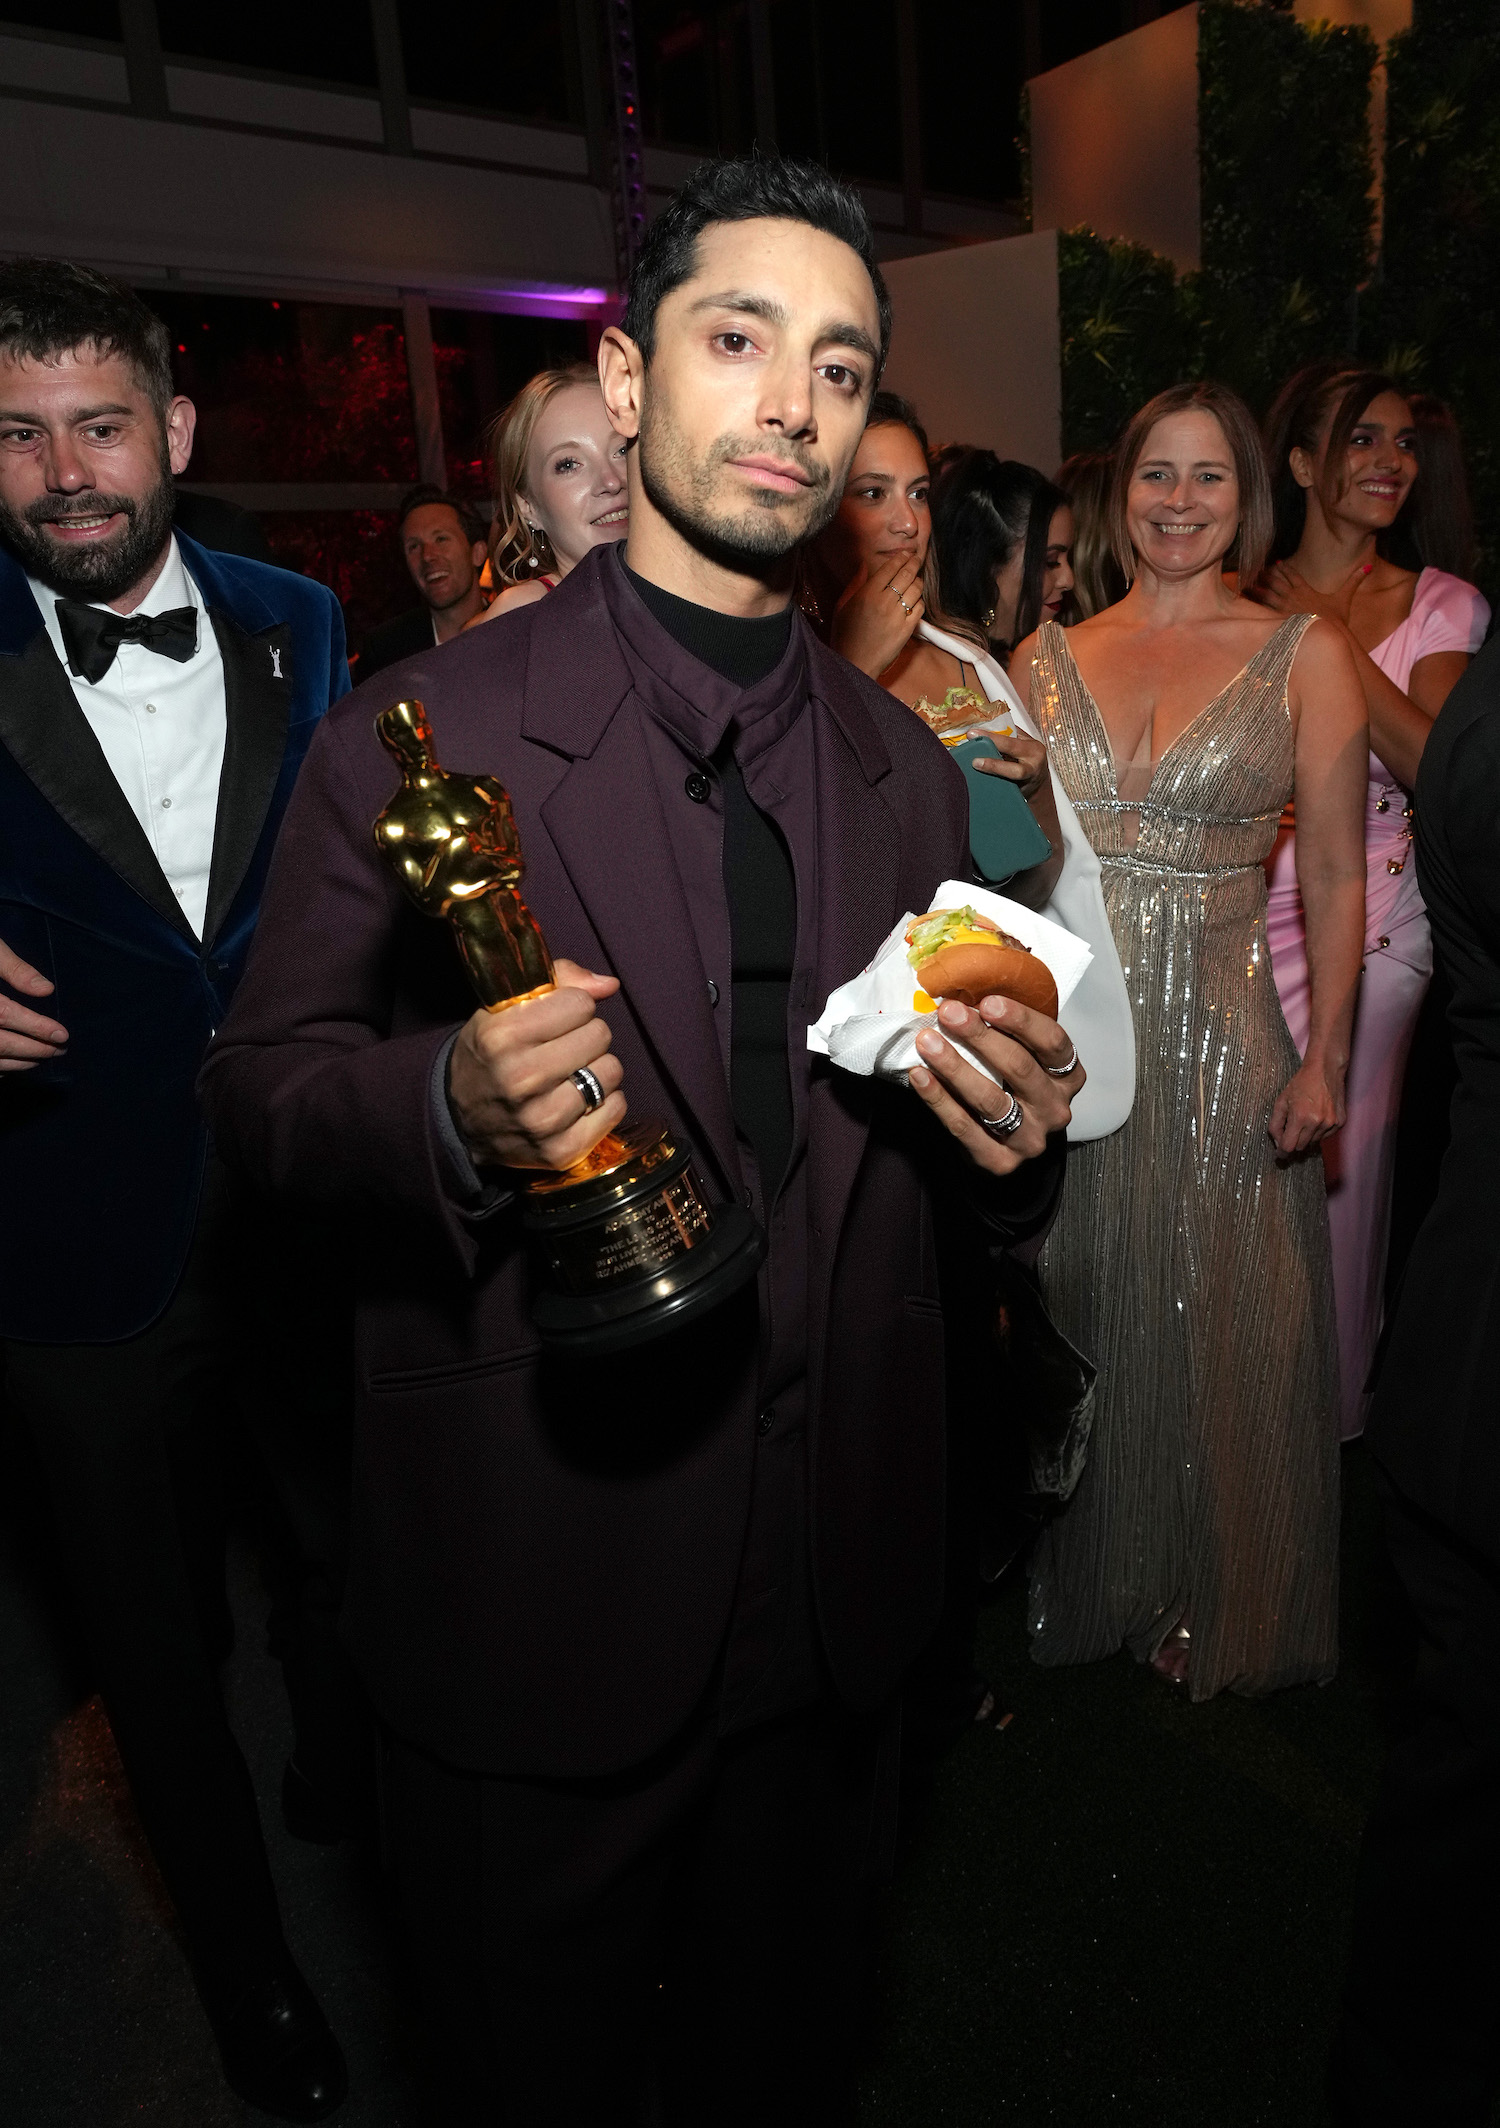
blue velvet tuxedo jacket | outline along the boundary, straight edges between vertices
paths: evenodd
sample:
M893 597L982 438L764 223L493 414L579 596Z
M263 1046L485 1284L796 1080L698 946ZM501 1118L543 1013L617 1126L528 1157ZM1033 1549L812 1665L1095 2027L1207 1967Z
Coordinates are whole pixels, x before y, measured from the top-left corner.
M0 1080L0 1337L39 1342L111 1342L144 1330L166 1306L180 1277L194 1226L208 1140L193 1092L203 1054L235 991L254 931L273 843L311 736L329 704L349 690L342 613L331 592L308 579L249 559L209 551L179 533L182 560L202 594L223 655L227 726L204 935L196 938L76 699L20 565L0 552L0 939L54 982L53 997L37 1002L70 1032L65 1056Z

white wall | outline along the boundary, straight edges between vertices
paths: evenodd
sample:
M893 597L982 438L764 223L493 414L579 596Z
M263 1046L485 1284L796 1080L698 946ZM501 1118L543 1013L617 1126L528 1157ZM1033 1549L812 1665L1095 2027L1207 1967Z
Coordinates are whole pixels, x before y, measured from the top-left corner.
M1062 229L1085 223L1104 236L1132 240L1171 258L1180 270L1198 266L1199 260L1197 5L1179 9L1030 81L1033 211L1035 229Z
M0 132L0 252L63 254L154 280L169 268L186 280L275 284L289 294L302 285L393 294L403 288L426 289L438 300L561 284L603 287L613 276L613 242L605 196L583 182L386 155L357 147L150 120L103 110L9 98Z
M1060 350L1055 232L1048 231L892 261L883 268L893 300L893 341L885 383L913 401L935 447L954 442L978 444L1052 472L1060 458Z

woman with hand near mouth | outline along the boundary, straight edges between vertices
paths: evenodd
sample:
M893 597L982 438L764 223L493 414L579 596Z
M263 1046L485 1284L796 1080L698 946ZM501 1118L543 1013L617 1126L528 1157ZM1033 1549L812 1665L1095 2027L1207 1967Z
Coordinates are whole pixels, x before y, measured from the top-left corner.
M1432 970L1430 932L1413 862L1409 792L1432 720L1485 637L1490 609L1475 587L1439 568L1402 569L1380 552L1418 477L1416 428L1410 404L1387 376L1328 363L1304 369L1283 388L1266 423L1278 524L1262 595L1277 611L1317 613L1346 635L1364 686L1371 731L1365 822L1367 881L1363 974L1347 1079L1348 1120L1325 1149L1339 1331L1344 1438L1362 1432L1369 1398L1365 1389L1381 1327L1397 1126L1408 1051ZM1271 861L1267 930L1275 979L1293 1039L1304 1048L1308 1037L1308 958L1292 817L1288 811Z
M972 698L970 723L987 722L987 706L1009 692L979 628L944 611L939 590L926 436L911 406L895 393L877 392L836 516L804 556L801 604L809 621L841 654L932 723L964 692ZM1021 899L1040 907L1053 891L1061 865L1063 844L1044 747L1023 720L1020 731L992 735L999 757L981 766L1017 784L1053 848L1053 858L1007 884ZM989 666L998 684L989 685L980 664Z
M1099 861L1049 763L1039 732L975 615L964 617L963 592L982 590L988 606L999 551L991 507L966 513L965 498L996 491L991 473L1027 475L1005 620L1013 628L1018 605L1035 620L1054 616L1070 590L1067 505L1034 468L1000 465L991 452L962 447L949 455L932 491L925 434L911 406L893 392L877 392L837 515L804 560L803 611L836 648L909 706L937 719L945 702L955 705L949 733L972 728L991 738L998 755L975 762L977 770L1015 782L1053 848L1050 859L1003 882L1005 892L1088 940L1096 958L1070 1002L1069 1027L1081 1051L1097 1059L1076 1101L1068 1136L1075 1142L1115 1130L1128 1112L1134 1088L1134 1052L1128 999L1100 888ZM948 597L944 529L952 530L960 599ZM1029 522L1038 523L1045 538L1021 569ZM964 522L965 514L984 515L977 535Z
M1365 705L1343 632L1304 614L1283 620L1236 594L1225 569L1256 579L1273 529L1268 469L1250 413L1224 386L1199 383L1166 391L1134 417L1119 448L1110 514L1115 549L1131 585L1123 600L1068 630L1046 621L1014 657L1058 776L1093 839L1134 1014L1139 1066L1132 1114L1114 1135L1070 1149L1068 1186L1043 1259L1044 1289L1057 1324L1100 1368L1088 1465L1068 1507L1045 1531L1033 1564L1033 1655L1045 1665L1101 1659L1124 1645L1202 1700L1227 1687L1247 1694L1331 1677L1336 1666L1339 1473L1333 1418L1338 1380L1322 1163L1298 1158L1343 1123L1343 1082L1363 938ZM1299 1058L1266 968L1264 860L1294 789L1313 981L1307 1051Z
M628 446L609 424L595 366L582 363L536 373L493 421L486 439L496 505L491 551L491 573L501 589L488 608L467 625L474 627L547 595L591 548L625 538L629 523L625 459Z

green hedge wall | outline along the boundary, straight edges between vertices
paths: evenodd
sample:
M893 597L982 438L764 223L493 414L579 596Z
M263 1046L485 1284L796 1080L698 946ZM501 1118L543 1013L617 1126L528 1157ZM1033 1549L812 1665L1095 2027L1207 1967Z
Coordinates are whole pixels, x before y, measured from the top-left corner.
M1370 269L1372 169L1366 116L1376 47L1366 29L1300 24L1281 3L1204 0L1199 19L1200 270L1176 278L1170 263L1136 247L1077 230L1063 236L1060 256L1064 450L1105 446L1142 397L1172 381L1211 374L1231 383L1262 413L1285 375L1303 362L1347 350L1354 341L1356 290Z
M1103 238L1083 227L1058 233L1063 453L1110 448L1136 407L1185 374L1178 288L1172 262L1142 246Z
M1465 435L1481 546L1480 583L1500 609L1500 0L1415 0L1414 26L1389 45L1383 255L1372 267L1371 163L1367 113L1376 49L1367 30L1298 23L1282 0L1202 0L1199 40L1201 268L1178 277L1168 259L1082 228L1059 235L1063 451L1109 447L1134 408L1177 380L1213 374L1233 384L1260 415L1283 379L1303 362L1355 353L1452 402Z
M1369 358L1393 367L1413 385L1436 392L1453 404L1464 434L1482 551L1480 580L1493 604L1500 605L1500 9L1494 0L1417 0L1412 29L1392 39L1387 55L1388 79L1384 247L1381 273L1362 303L1360 349Z
M1367 29L1300 23L1283 7L1205 0L1199 19L1199 124L1201 271L1186 277L1183 293L1198 371L1231 383L1261 414L1288 373L1307 361L1346 350L1354 344L1356 291L1370 271L1373 218L1368 108L1377 47Z

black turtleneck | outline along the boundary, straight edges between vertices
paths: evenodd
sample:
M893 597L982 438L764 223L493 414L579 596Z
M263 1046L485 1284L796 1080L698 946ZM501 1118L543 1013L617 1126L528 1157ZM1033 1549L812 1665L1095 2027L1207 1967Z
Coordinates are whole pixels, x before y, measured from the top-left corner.
M730 920L732 955L731 1099L737 1126L754 1150L764 1205L770 1208L787 1167L795 1129L787 1043L788 1002L796 948L796 894L792 860L779 830L749 797L735 749L739 733L732 722L711 759L721 783L724 811L723 874ZM786 653L795 619L792 606L766 617L740 618L703 607L661 589L627 568L626 577L652 615L684 650L736 685L747 689L768 677Z
M666 591L627 568L625 572L630 583L654 617L682 648L735 684L746 688L769 676L787 650L793 623L793 607L765 617L740 618L692 603Z

